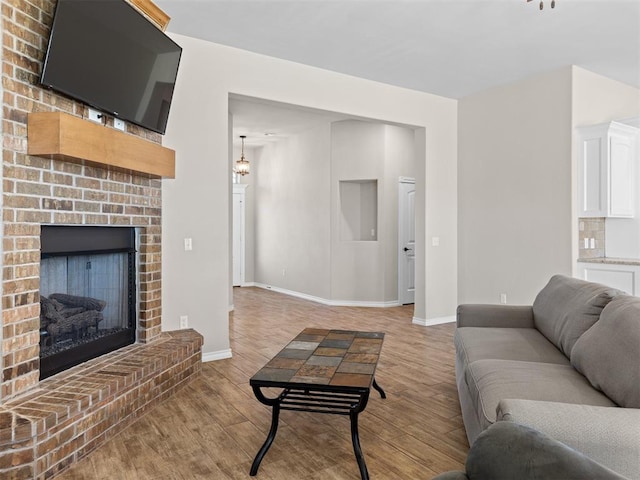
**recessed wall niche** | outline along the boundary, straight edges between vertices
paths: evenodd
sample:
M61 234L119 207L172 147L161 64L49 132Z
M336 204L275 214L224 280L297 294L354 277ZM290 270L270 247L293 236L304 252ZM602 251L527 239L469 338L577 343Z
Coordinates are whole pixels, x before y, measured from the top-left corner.
M339 180L340 209L340 240L345 241L377 241L378 192L376 179L366 179L364 180Z

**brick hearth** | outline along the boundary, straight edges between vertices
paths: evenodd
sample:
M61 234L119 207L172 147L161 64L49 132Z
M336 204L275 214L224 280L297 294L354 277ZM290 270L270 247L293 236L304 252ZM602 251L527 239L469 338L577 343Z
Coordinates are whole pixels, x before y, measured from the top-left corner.
M193 331L161 332L161 206L162 180L145 175L88 164L36 157L27 154L27 114L34 112L61 111L81 117L86 115L86 106L39 87L39 78L55 7L56 0L3 0L1 13L3 33L2 54L3 220L2 255L2 305L0 359L0 477L4 479L49 478L123 428L200 371L201 337ZM138 230L138 343L73 368L41 382L39 378L39 319L40 229L42 224L132 226ZM162 136L129 124L126 133L160 144Z
M0 477L5 480L40 479L50 478L115 435L150 409L169 396L200 372L202 337L192 329L162 333L154 343L132 345L77 366L41 382L36 389L0 406Z

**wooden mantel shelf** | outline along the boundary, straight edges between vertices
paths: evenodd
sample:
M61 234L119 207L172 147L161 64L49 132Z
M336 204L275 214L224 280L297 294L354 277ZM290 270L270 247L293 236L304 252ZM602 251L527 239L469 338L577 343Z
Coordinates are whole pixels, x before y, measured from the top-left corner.
M44 112L28 114L28 154L61 160L79 162L85 161L164 178L175 178L175 151L138 137L62 112Z

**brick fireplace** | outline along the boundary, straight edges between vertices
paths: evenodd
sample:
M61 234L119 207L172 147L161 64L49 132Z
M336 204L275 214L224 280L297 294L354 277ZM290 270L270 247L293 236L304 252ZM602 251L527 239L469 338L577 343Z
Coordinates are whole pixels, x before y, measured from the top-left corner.
M199 372L202 338L194 331L161 332L161 204L162 180L149 175L80 161L72 162L28 155L27 116L33 112L62 111L78 117L84 117L86 106L41 88L38 81L56 0L4 0L2 4L3 38L2 53L3 143L2 260L2 298L0 406L0 477L4 479L49 478L114 435ZM131 226L138 232L138 317L136 321L137 343L87 362L41 381L39 369L40 279L40 234L42 225L70 225ZM160 145L161 136L129 124L127 133Z

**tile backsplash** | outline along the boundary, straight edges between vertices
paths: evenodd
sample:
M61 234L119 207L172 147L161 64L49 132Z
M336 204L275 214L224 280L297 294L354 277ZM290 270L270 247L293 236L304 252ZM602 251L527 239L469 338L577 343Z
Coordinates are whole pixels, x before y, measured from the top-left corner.
M605 218L579 218L579 258L599 258L605 256Z

